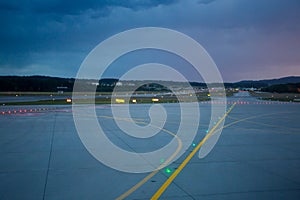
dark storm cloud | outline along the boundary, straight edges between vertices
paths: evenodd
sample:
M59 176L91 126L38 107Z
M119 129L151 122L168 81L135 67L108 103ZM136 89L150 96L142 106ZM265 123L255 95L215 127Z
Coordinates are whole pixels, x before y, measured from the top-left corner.
M278 76L292 74L300 75L300 58L296 52L300 52L300 42L298 35L300 35L300 2L296 0L285 1L281 0L222 0L162 1L144 1L134 0L124 1L120 0L104 1L91 0L70 2L57 0L33 1L16 1L0 1L0 74L42 73L60 76L74 76L80 64L89 51L106 38L121 31L136 27L151 26L158 26L170 28L186 33L204 45L218 65L226 80L236 80L244 78L255 78L259 76Z
M141 1L137 0L129 0L125 1L119 0L101 0L103 1L95 0L89 0L87 1L74 1L70 2L60 1L46 1L39 5L34 7L34 10L38 12L47 13L73 14L79 14L85 11L90 9L97 10L106 9L114 7L122 7L132 9L134 10L145 9L152 7L153 7L164 4L167 5L175 2L173 1L175 0L156 0L152 1L148 0Z
M28 1L20 1L13 0L9 1L0 2L0 10L29 10L33 11L37 13L54 13L64 15L76 15L80 14L85 11L90 9L94 10L105 9L113 7L122 7L131 9L135 10L144 9L161 5L168 5L173 3L177 1L177 0L128 0L125 1L121 0L87 0L83 1L79 0L70 1L52 0L48 0L42 1L38 0Z
M68 1L53 0L51 1L8 1L0 3L0 10L3 10L0 14L1 19L0 42L1 42L0 51L1 55L0 60L0 65L12 68L17 68L24 67L36 61L34 55L36 52L51 51L57 52L57 60L65 59L60 52L67 51L71 51L79 48L84 52L87 41L83 41L79 45L76 40L81 40L83 36L88 36L89 33L84 31L83 29L91 31L94 28L83 25L92 18L96 18L108 16L113 8L120 7L126 8L134 11L143 10L161 5L167 5L175 2L174 0L160 1L141 1L131 0L127 1L105 0ZM50 62L54 64L52 59Z
M18 6L15 4L11 2L0 2L0 11L13 11L21 9L18 7L20 6Z

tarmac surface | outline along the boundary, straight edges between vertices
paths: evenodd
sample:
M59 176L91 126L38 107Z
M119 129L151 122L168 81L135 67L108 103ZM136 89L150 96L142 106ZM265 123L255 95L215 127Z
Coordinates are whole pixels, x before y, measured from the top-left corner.
M182 163L195 147L205 136L210 118L210 102L201 102L199 105L201 117L198 133L194 140L194 144L177 160L166 167L160 170L136 188L132 188L151 173L126 173L109 168L98 161L86 150L77 133L73 119L71 106L0 106L0 199L40 199L116 199L131 189L130 193L123 199L149 199L155 194ZM300 103L288 103L260 101L248 96L248 93L239 93L235 97L229 98L227 107L237 103L226 118L222 134L218 142L209 155L202 159L198 158L197 154L192 158L161 195L160 199L188 200L193 199L205 200L226 199L300 199ZM100 123L106 131L108 137L114 144L128 151L141 152L147 152L164 146L173 138L166 134L160 137L142 140L123 134L117 127L111 115L110 105L97 105L96 111ZM179 103L163 104L169 114L164 129L176 133L180 118ZM131 105L131 113L133 117L145 123L149 122L148 110L151 104Z

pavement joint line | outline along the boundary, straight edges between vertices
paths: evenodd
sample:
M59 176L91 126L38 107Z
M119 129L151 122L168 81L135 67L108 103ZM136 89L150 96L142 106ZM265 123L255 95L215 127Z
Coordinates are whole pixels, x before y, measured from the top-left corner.
M259 122L251 121L248 119L256 118L256 117L252 117L250 118L250 117L242 121L246 121L248 123L256 124L266 126L277 128L289 129L292 130L296 131L299 129L295 128L287 127L276 125L275 125L264 123ZM283 112L279 113L275 113L260 115L258 115L257 118L259 117L271 115L277 114L288 113L286 112ZM228 117L235 120L236 120L238 119L230 116Z
M257 190L241 191L234 192L230 192L214 193L203 194L193 195L197 197L201 197L218 196L223 195L240 194L257 193L270 192L274 192L291 191L299 191L299 188L287 188L285 189L273 189Z
M151 178L159 172L160 170L161 169L167 166L171 161L178 153L182 147L182 142L178 136L172 132L163 128L161 130L173 136L177 139L178 143L178 146L175 152L163 163L155 170L153 171L139 182L131 188L124 193L115 199L117 200L121 200L127 197L135 191L145 183ZM157 126L152 125L154 127L155 127ZM161 127L157 127L158 128L160 128ZM140 121L139 123L141 123Z
M174 153L163 163L148 175L135 185L124 193L115 199L117 200L121 200L127 197L135 191L145 183L151 178L159 172L160 170L161 169L167 166L171 161L178 153L182 147L182 142L178 136L172 132L166 129L155 126L150 124L150 125L154 127L159 128L163 131L173 136L177 139L178 143L178 146ZM103 115L99 116L96 117L100 118L104 118L117 120L121 120L129 122L133 122L141 124L148 124L148 123L141 121L136 121L131 119L120 117L115 117ZM80 116L93 116L91 115L85 115L87 114L81 115L80 113Z
M236 104L237 103L234 103L223 116L209 132L200 142L194 149L187 157L179 166L174 172L164 183L151 198L151 200L155 200L159 198L168 187L173 181L177 176L183 169L200 148L210 137L215 131L216 129L226 117L232 110Z
M287 176L281 175L281 174L265 168L261 166L254 164L253 161L249 161L245 160L246 161L242 161L242 163L253 166L254 167L261 169L263 171L267 172L268 174L272 174L276 176L286 180L295 183L293 184L299 185L300 182L290 178L285 177Z
M139 121L131 120L123 118L119 118L115 120L119 120L132 121L136 121L134 122L139 123ZM113 117L107 116L99 116L97 117L106 118L111 118ZM239 122L234 122L234 124L237 123ZM146 122L142 122L140 123L144 123ZM153 177L155 175L154 173ZM232 125L231 123L230 125ZM224 125L224 127L225 127L225 126Z
M246 118L240 119L232 117L229 115L227 115L227 117L232 119L234 120L236 120L223 126L223 130L225 128L244 121L250 122L252 122L248 120L251 119L253 119L265 116L271 115L275 114L273 113L269 114L264 114L252 116L250 116ZM221 128L220 128L216 130L214 131L216 132L221 130Z
M57 118L57 114L55 112L54 118L54 122L51 138L50 150L49 155L48 163L46 173L45 182L43 192L43 200L45 199L46 195L46 191L47 187L48 179L50 168L51 159L53 148L54 137L56 125Z

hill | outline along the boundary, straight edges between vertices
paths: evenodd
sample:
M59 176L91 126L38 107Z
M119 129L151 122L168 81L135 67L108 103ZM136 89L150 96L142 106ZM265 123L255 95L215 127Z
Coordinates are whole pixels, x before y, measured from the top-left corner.
M65 78L42 76L0 76L0 92L56 92L62 90L68 92L72 91L75 80L74 78ZM283 84L300 83L300 77L292 76L276 79L270 79L254 81L250 80L246 80L234 83L224 83L225 87L230 88L267 88L273 85ZM83 80L87 85L92 84L97 84L97 91L111 92L116 85L119 80L111 78L112 79L90 80ZM144 86L138 89L140 90L153 91L159 90L161 91L168 89L160 85L169 86L184 87L184 84L180 82L168 81L159 81L162 83L159 85L157 84ZM189 82L194 87L200 87L205 88L207 84L199 82ZM131 85L137 84L141 81L122 81L124 86L125 84L128 88ZM272 88L268 88L271 92ZM219 85L215 83L216 87ZM280 86L276 86L277 89ZM290 88L294 86L289 86Z
M267 92L286 93L300 93L300 82L298 83L294 83L282 84L272 85L261 89L261 91Z
M233 86L243 87L252 88L250 87L259 88L266 87L274 85L282 84L295 83L300 83L300 77L298 76L290 76L288 77L284 77L276 79L268 79L255 81L251 80L246 80L234 83L233 82Z

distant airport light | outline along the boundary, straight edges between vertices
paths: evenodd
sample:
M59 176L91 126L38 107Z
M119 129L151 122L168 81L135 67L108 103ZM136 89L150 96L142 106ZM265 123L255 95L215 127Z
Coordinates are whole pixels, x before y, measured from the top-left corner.
M116 99L116 101L115 99L116 103L125 103L125 100L123 99Z
M161 158L163 159L160 159L160 163L164 163L165 159Z
M158 102L160 100L157 98L152 98L152 102Z
M133 104L134 103L137 103L137 100L136 99L132 99Z
M71 98L67 98L66 101L67 103L71 103L72 101L72 99Z
M212 95L208 94L206 95L209 97Z
M192 143L192 146L195 147L197 145L194 143Z

